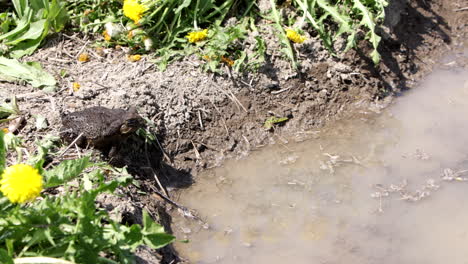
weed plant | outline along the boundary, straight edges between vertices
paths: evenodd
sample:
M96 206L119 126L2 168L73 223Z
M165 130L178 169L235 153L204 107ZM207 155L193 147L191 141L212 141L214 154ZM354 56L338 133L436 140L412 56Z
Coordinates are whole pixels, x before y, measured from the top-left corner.
M22 155L7 155L11 158L6 161L7 153L15 150L21 153L25 151L19 138L11 133L0 132L0 263L11 264L18 262L25 258L32 258L37 263L57 263L58 259L69 261L65 263L129 263L135 263L133 252L142 244L156 249L166 245L174 240L173 236L165 233L163 228L152 220L147 211L143 212L143 225L134 224L129 226L113 219L105 209L96 206L96 197L105 192L115 193L117 188L128 185L134 179L123 169L118 170L103 164L93 164L88 157L63 161L57 165L46 169L44 167L46 157L54 146L55 138L47 137L37 142L37 150L24 161Z
M264 61L266 44L254 25L261 17L255 0L230 0L226 1L206 0L44 0L37 1L21 0L12 0L13 7L0 14L0 52L7 56L16 58L30 54L42 44L48 33L61 31L69 21L67 29L83 33L96 33L102 35L100 46L125 45L131 47L133 53L148 53L153 55L155 61L163 70L170 61L195 53L206 62L204 68L215 72L223 64L238 70L256 70ZM298 45L306 39L304 35L305 25L309 24L313 30L309 35L318 35L324 45L334 56L338 56L333 44L341 36L346 37L346 46L343 52L356 47L358 40L362 38L368 41L374 50L369 54L376 65L380 60L378 49L380 39L375 30L382 23L385 13L386 0L291 0L280 4L274 0L270 0L271 9L265 18L270 19L282 46L282 52L289 61L295 70L300 63L296 61L294 45ZM257 43L254 52L245 52L241 42L253 32ZM293 9L295 17L288 17L287 22L283 17L286 10ZM294 21L305 21L295 28L289 28ZM225 21L234 17L237 23L227 25Z

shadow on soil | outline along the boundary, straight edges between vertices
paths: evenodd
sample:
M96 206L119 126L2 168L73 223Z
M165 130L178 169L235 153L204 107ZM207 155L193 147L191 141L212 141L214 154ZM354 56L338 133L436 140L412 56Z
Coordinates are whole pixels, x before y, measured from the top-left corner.
M114 166L121 167L126 166L130 174L136 179L140 180L141 184L138 189L145 193L143 198L146 210L162 225L167 233L174 233L171 227L172 217L167 213L165 203L158 199L157 195L151 196L157 191L164 193L159 186L158 179L164 189L173 188L188 188L193 182L192 174L188 171L175 168L165 161L171 162L169 157L159 146L164 140L164 134L158 133L158 141L146 143L144 138L137 136L130 137L121 145L117 157L108 162ZM162 264L169 263L178 263L181 261L175 248L171 244L157 250L158 254L154 255L154 250L147 248L139 249L140 253L137 256L137 264L152 264L151 259L156 255L162 256L157 262ZM141 216L131 214L128 216L126 221L130 224L137 223L141 224Z
M137 179L151 182L153 186L159 187L157 180L159 180L162 186L166 188L187 188L193 183L192 174L188 171L175 168L166 162L170 162L170 161L167 155L163 153L157 142L150 142L146 143L142 137L133 136L123 143L120 148L118 156L109 162L113 165L119 167L127 166L129 173ZM163 138L160 134L158 137L159 142L163 142Z
M356 51L359 57L367 63L367 70L371 72L383 82L383 93L388 94L392 93L397 95L408 88L409 80L407 76L412 75L421 70L426 64L423 58L418 57L422 54L426 57L429 52L425 49L436 46L437 42L442 42L448 44L452 41L449 35L450 27L447 21L437 13L438 6L430 0L419 0L413 1L398 0L389 2L385 24L392 28L391 32L381 32L382 40L379 51L382 56L381 63L385 66L379 68L386 68L390 71L391 79L378 73L382 70L374 68L371 59L367 56L368 52L363 50Z

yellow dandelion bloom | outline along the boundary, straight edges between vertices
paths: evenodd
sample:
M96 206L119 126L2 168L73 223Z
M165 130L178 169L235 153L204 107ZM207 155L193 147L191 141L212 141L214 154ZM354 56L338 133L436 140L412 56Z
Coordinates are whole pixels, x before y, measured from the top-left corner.
M204 40L207 37L208 33L208 29L204 29L206 30L192 32L188 33L186 37L187 38L189 42L193 43Z
M294 30L292 29L286 29L286 34L288 38L289 39L294 42L297 43L303 43L306 39L306 37L304 36L302 36Z
M9 134L9 129L8 128L4 128L2 129L3 133L7 134L8 132Z
M81 53L78 58L78 61L83 62L87 62L89 61L89 57L88 53Z
M0 182L0 191L13 203L24 203L32 200L38 196L43 188L42 176L39 174L38 170L29 165L25 164L17 164L6 168L3 173Z
M137 55L132 55L128 56L128 60L132 62L135 62L141 60L141 55L135 54Z
M107 30L104 30L103 35L105 41L109 42L111 40L111 36L108 34Z
M73 87L73 91L76 92L80 89L81 85L79 83L75 82L74 81L72 85Z
M146 11L146 7L144 5L140 4L138 0L125 0L123 6L123 12L125 16L131 19L137 24L142 17L144 12Z

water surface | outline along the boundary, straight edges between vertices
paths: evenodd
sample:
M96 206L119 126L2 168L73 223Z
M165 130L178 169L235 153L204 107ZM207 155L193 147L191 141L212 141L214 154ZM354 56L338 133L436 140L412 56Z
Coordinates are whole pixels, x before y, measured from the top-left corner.
M227 162L222 168L211 170L199 176L197 183L183 192L179 200L183 204L198 211L200 215L209 225L208 230L195 221L181 218L174 219L177 237L190 239L190 243L175 245L181 256L193 263L415 263L435 264L446 263L468 263L468 182L464 181L468 174L464 172L468 167L468 70L464 69L437 70L412 91L397 99L396 103L378 115L370 111L363 111L353 119L340 122L320 131L312 132L314 138L304 142L270 146L254 153L245 160Z

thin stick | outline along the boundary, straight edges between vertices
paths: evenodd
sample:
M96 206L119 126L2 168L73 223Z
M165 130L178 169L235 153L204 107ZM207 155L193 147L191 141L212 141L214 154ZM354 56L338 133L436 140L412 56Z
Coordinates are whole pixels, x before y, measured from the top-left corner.
M159 141L157 137L155 135L155 139L156 141L158 146L163 154L163 155L168 161L172 163L173 161L168 155L162 147L162 146Z
M210 102L218 113L219 113L222 118L222 119L224 126L224 127L226 131L227 135L229 135L229 131L227 126L226 123L224 116L220 111L218 108L210 98L209 100Z
M75 145L78 140L83 136L83 133L80 133L65 149L65 150L56 157L53 159L56 160L63 156L71 147ZM54 162L50 162L44 169L48 169L53 163Z
M204 128L201 116L200 110L198 110L198 116L201 129L202 130L204 130Z
M275 95L286 91L290 89L290 87L287 88L285 88L277 91L273 91L270 93Z
M197 159L201 159L201 156L198 150L197 149L197 148L192 140L191 141L191 142L194 148L195 154Z
M455 11L455 12L468 10L468 7L465 7L461 8L452 10Z
M174 206L180 209L184 212L184 215L189 216L194 219L201 221L199 222L205 223L201 218L191 213L191 211L186 207L174 201L167 197L159 191L153 186L150 186L150 187L155 193L156 194L164 200Z
M231 95L239 105L245 112L249 112L248 111L238 99L230 89L228 88Z
M147 147L147 142L145 142L145 153L148 165L148 166L151 170L153 173L153 175L157 183L160 188L164 193L166 197L170 197L168 193L161 183L155 171L151 165L149 158Z

